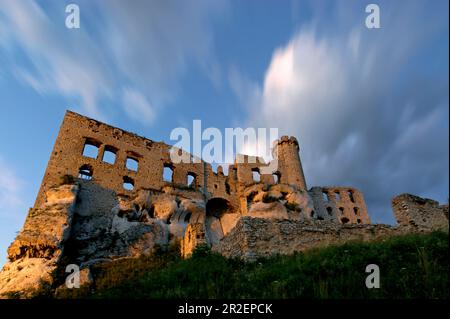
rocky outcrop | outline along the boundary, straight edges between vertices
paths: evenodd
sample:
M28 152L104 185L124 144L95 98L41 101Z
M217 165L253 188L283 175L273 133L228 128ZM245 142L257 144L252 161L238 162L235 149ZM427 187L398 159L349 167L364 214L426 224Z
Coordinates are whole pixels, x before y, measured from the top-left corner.
M202 223L195 223L193 224L189 224L185 232L183 240L181 242L181 255L183 258L187 258L191 256L196 247L200 245L207 245L208 242L206 238L205 225Z
M44 287L52 287L61 285L61 274L64 275L65 265L72 264L79 266L82 272L89 271L89 267L96 263L124 257L135 257L153 253L157 250L165 250L173 242L180 242L185 236L185 230L189 223L199 222L204 228L205 214L205 205L198 193L193 192L191 197L180 196L184 194L170 189L159 191L141 190L134 196L118 194L95 183L80 180L76 183L56 186L48 190L45 201L40 207L30 210L22 230L8 249L8 261L0 274L0 296L29 297ZM195 247L197 241L191 241L191 252Z
M303 220L312 218L314 210L314 205L312 200L307 191L299 190L291 186L283 184L267 185L255 184L245 189L244 193L247 200L247 213L243 215L267 219L286 219Z
M56 269L56 264L53 260L42 258L27 258L18 259L12 262L8 262L3 268L0 274L0 299L5 298L29 298L39 293L46 286L51 286L53 282L52 272Z
M336 216L328 218L318 218L313 199L308 192L283 184L270 185L256 184L244 189L247 211L241 211L223 198L206 198L201 192L192 190L184 192L170 186L159 190L139 190L134 196L119 194L88 181L77 181L76 184L61 185L50 189L42 206L30 210L23 228L7 251L9 260L0 274L0 297L32 297L41 289L63 287L66 265L73 264L79 267L82 281L89 284L90 267L98 263L104 263L119 258L131 258L166 250L172 244L180 244L180 255L188 259L198 245L207 245L224 256L249 260L279 254L289 254L317 247L343 243L354 240L365 241L413 232L427 232L435 230L448 230L448 206L440 206L437 202L406 194L394 198L392 202L394 212L398 219L398 225L344 224L336 222Z
M69 239L74 212L74 207L79 189L77 185L63 185L49 191L45 203L42 208L30 210L23 228L8 249L8 256L9 262L4 266L0 276L0 296L7 294L19 297L28 297L36 291L53 283L52 274L56 269L64 250L64 244Z

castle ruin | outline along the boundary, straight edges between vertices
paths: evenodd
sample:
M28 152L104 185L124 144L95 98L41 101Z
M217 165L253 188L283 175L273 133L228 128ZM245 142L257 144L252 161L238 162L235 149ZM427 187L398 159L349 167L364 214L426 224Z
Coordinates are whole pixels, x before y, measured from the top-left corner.
M430 200L402 195L393 200L393 207L399 223L395 226L371 224L362 193L353 187L333 186L307 188L299 153L300 147L296 138L284 136L275 142L273 150L278 158L277 170L265 175L262 168L271 166L260 158L239 155L241 159L230 166L226 175L220 165L215 173L211 164L203 161L196 163L173 163L170 156L171 146L161 142L157 142L83 116L67 110L50 157L34 207L30 209L23 228L8 250L9 261L0 275L0 293L25 290L43 280L53 283L54 271L62 271L67 264L77 264L84 270L94 263L111 261L116 258L133 257L178 246L182 256L188 257L199 244L207 245L226 256L248 259L279 253L291 253L318 246L354 240L368 240L406 232L448 229L448 208Z

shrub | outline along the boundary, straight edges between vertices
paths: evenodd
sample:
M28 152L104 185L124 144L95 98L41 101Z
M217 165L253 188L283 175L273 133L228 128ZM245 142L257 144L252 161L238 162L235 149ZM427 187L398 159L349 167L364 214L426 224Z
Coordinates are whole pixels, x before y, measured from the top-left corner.
M276 256L269 258L260 258L254 262L245 262L241 260L225 258L202 245L195 250L192 258L185 260L174 254L146 256L124 259L95 268L96 290L87 292L85 297L94 298L329 298L333 299L340 298L440 298L445 299L449 297L448 272L449 266L448 233L436 232L429 234L414 234L395 237L368 243L353 242L342 245L316 249L287 256ZM377 289L367 289L364 282L368 274L365 271L366 266L373 263L379 265L381 277L381 287Z

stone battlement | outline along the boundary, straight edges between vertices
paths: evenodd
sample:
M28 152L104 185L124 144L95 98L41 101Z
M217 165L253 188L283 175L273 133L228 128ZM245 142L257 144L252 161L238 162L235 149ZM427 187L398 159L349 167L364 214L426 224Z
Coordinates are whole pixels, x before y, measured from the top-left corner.
M297 138L293 136L282 136L281 138L274 141L273 143L273 147L275 147L284 143L289 143L294 145L299 146L299 144Z

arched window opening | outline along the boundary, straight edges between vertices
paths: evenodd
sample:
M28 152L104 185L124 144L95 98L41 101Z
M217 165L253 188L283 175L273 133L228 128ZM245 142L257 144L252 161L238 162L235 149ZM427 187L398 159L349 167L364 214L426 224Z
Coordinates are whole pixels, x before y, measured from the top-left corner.
M349 197L351 202L355 203L354 194L352 190L350 190L348 191L348 195Z
M105 146L105 148L102 161L109 164L114 165L116 160L117 149L111 146Z
M135 158L131 157L127 157L126 162L126 168L131 171L137 172L138 170L138 165L139 167L138 160Z
M168 163L166 163L165 165L164 163L163 174L163 181L168 182L173 182L173 173L174 169L172 164Z
M338 191L333 192L335 193L336 201L338 201L338 203L341 199L340 192Z
M190 187L195 188L197 185L197 175L195 173L189 172L187 175L187 186Z
M276 172L272 174L274 175L273 176L274 184L276 184L280 183L281 179L281 174L280 172Z
M229 196L231 192L231 190L230 186L228 182L226 182L225 185L226 192Z
M82 155L85 157L93 158L96 159L98 155L100 144L101 146L101 143L95 140L91 139L86 139L83 149L83 151Z
M257 168L252 168L252 173L253 181L256 182L260 182L261 178L259 169Z
M93 176L93 170L91 166L89 165L82 165L79 170L78 177L78 178L86 180L91 180Z
M125 176L123 179L123 188L126 190L130 191L134 189L134 180L132 178Z

